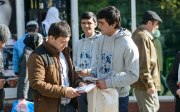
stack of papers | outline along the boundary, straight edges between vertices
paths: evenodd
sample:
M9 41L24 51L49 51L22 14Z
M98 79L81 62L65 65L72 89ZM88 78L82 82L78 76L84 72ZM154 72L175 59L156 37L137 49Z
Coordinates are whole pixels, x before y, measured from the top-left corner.
M99 80L98 79L94 77L90 76L86 76L88 77L83 77L84 82L97 83L95 82Z
M78 93L87 93L91 91L92 89L96 87L96 85L92 83L91 84L83 85L85 86L75 88Z

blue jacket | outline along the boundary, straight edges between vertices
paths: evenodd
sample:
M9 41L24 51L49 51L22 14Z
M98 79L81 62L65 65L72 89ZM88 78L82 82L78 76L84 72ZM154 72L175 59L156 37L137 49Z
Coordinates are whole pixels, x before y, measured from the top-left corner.
M25 34L20 38L18 39L14 45L13 52L13 64L14 68L13 66L14 70L14 73L17 73L19 70L19 61L21 54L22 56L23 50L25 45L23 41L26 37L27 34Z

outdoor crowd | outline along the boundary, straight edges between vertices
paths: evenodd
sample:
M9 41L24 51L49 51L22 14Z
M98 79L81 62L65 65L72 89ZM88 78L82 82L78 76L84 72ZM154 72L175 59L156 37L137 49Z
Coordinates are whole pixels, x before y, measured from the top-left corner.
M128 112L129 93L130 87L133 88L134 92L140 112L157 112L160 107L158 96L158 92L161 91L160 71L158 61L157 50L154 44L154 39L153 35L159 27L162 20L156 12L152 11L145 11L142 17L142 22L132 34L131 32L121 26L121 15L119 9L113 6L101 8L96 15L92 12L85 12L81 15L80 22L83 33L78 41L72 51L68 45L71 35L71 29L67 22L59 19L59 12L55 7L51 7L48 11L45 19L40 25L35 21L29 21L26 25L26 33L15 42L13 50L13 60L14 72L18 78L17 81L17 95L19 112L28 112L27 107L24 111L22 107L27 100L34 102L34 112L117 112ZM179 66L180 60L180 53L178 52L167 79L167 83L176 100L176 112L180 112L180 88L179 90L180 72ZM0 48L3 49L6 41L10 38L11 34L8 27L4 24L0 24ZM81 93L77 91L76 87L82 87L90 83L83 80L88 77L96 78L98 79L95 83L96 87L87 93ZM5 94L3 89L5 80L6 79L0 78L0 112L4 112L4 98ZM3 77L3 64L0 60L0 71ZM13 81L8 81L9 85L14 86L15 82ZM95 30L98 26L99 31Z

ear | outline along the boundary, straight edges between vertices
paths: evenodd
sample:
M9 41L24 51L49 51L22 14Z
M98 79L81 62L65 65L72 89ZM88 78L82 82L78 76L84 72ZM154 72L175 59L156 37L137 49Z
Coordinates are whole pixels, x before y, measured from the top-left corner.
M148 21L148 25L152 25L152 21Z
M95 23L95 27L97 27L98 23L96 21Z
M51 34L49 37L50 40L53 40L54 38Z
M111 25L109 26L111 26L115 29L116 24L115 23Z

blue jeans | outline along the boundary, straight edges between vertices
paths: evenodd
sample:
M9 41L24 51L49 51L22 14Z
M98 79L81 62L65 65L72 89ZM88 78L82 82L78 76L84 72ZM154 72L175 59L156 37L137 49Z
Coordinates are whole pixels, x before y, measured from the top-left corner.
M79 107L78 111L79 110L78 112L88 112L87 106L88 106L87 98L87 94L85 93L84 94L80 94L82 95L77 97L78 105L78 109Z
M126 97L120 97L119 100L119 112L128 112L128 108L129 96L124 96Z
M0 89L0 112L3 112L4 108L4 103L5 93L4 89Z

